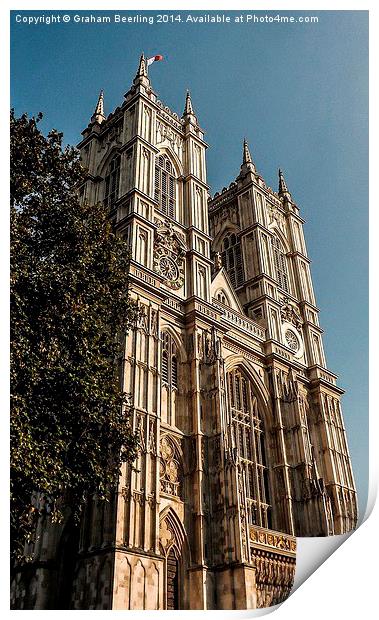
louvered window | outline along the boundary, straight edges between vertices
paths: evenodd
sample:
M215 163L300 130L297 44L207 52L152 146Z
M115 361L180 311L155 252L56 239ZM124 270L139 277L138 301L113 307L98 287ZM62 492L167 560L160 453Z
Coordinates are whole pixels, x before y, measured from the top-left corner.
M287 261L286 255L284 251L283 247L278 237L273 236L271 241L272 245L274 264L276 278L280 288L289 293L289 283Z
M167 385L168 381L168 355L166 350L163 350L162 355L162 383Z
M177 349L175 342L169 333L165 331L161 333L162 345L162 361L161 365L162 385L167 385L171 391L178 388L178 372Z
M248 516L250 524L255 524L267 528L271 526L270 514L271 510L268 488L268 472L266 464L263 423L259 411L257 400L253 392L251 383L238 368L228 374L229 401L232 419L232 435L239 458L245 474Z
M242 255L240 242L235 234L231 234L223 239L223 249L221 255L222 259L222 263L226 270L233 286L236 288L242 285L244 280L244 275Z
M172 218L175 218L176 212L176 180L173 166L168 158L164 155L161 155L156 158L155 169L154 199L158 202L161 211Z
M112 208L118 197L119 187L120 174L121 156L117 154L111 161L109 165L107 174L105 178L104 203L108 208Z

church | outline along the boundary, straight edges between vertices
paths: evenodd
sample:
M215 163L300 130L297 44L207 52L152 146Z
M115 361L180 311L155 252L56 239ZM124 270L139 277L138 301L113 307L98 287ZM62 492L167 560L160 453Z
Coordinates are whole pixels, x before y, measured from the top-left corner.
M106 117L102 92L78 148L89 176L80 191L81 200L106 203L117 234L125 238L131 249L129 287L140 309L137 327L126 336L121 377L123 390L127 393L140 448L134 465L124 465L118 488L109 504L92 500L86 508L79 535L73 534L69 524L41 526L31 563L17 574L13 586L14 607L23 609L192 610L264 608L284 601L292 589L296 562L296 537L327 536L349 532L357 524L357 499L340 402L343 391L337 386L336 375L327 369L301 215L280 170L277 192L268 187L257 170L245 139L238 177L212 197L207 184L204 134L188 91L182 116L173 112L158 99L149 79L146 59L142 54L136 76L120 107Z

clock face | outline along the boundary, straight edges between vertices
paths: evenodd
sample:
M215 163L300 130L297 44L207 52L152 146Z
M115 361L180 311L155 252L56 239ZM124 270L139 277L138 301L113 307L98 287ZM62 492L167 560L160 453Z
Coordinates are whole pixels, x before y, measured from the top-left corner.
M297 352L300 348L300 344L299 340L297 336L293 331L288 329L285 333L285 339L287 344L292 351Z
M168 280L172 281L176 281L179 277L179 270L176 264L171 258L167 256L162 256L159 261L159 269L162 275Z

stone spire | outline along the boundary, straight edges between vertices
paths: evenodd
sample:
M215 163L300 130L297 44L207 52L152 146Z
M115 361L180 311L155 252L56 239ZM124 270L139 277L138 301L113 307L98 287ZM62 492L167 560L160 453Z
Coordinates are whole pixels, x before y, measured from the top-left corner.
M281 197L291 197L291 195L287 187L285 179L283 173L281 169L278 170L279 178L279 182L278 195Z
M194 115L194 112L192 104L191 97L189 90L187 90L186 94L186 98L184 111L183 116L189 115L190 114Z
M241 175L250 171L255 173L256 171L255 166L252 159L248 144L246 139L244 139L243 146L243 159L241 167Z
M248 164L248 163L252 164L253 163L252 160L248 144L246 139L244 139L243 148L243 164Z
M104 92L102 89L99 94L99 96L97 104L94 113L91 118L91 122L100 124L105 120L104 109Z
M144 53L141 54L137 72L133 82L136 86L138 84L142 84L147 87L150 83L149 77L148 76L146 59L145 58Z

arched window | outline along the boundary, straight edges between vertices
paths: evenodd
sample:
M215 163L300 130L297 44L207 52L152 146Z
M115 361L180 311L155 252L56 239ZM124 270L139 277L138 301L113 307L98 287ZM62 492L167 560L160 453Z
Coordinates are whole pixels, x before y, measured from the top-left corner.
M175 218L176 210L176 180L174 168L166 155L160 155L156 158L155 165L155 174L154 199L158 202L160 211L172 218Z
M237 239L236 235L232 233L227 236L223 239L223 245L221 253L222 263L227 272L232 284L235 288L243 284L244 278L243 266L240 241Z
M222 303L223 304L228 306L230 305L227 297L223 290L219 290L216 294L216 299Z
M104 204L110 208L112 208L118 197L120 173L121 157L120 155L116 155L110 162L109 164L107 173L105 177Z
M271 521L268 485L268 471L266 463L264 433L263 423L259 411L257 399L253 391L251 383L238 368L228 373L228 387L232 421L232 433L237 453L245 471L247 506L249 523L258 525L267 528L271 526Z
M273 236L271 240L273 253L274 262L274 266L276 274L276 278L280 287L287 292L289 292L289 283L288 272L287 259L281 242L277 236Z

